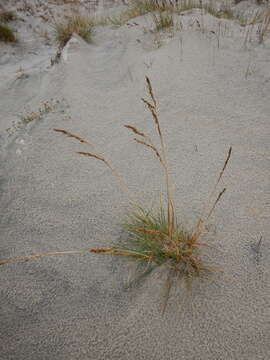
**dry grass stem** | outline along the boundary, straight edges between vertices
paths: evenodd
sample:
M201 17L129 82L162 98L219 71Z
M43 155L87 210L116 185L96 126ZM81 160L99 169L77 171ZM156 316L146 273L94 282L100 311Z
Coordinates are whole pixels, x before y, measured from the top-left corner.
M82 143L86 143L87 144L92 145L88 140L77 135L66 130L60 129L53 128L55 129L52 129L56 132L62 133L63 134L69 137L70 137L74 138Z
M153 101L155 107L157 107L157 103L155 98L153 90L150 79L148 79L150 78L146 76L147 88L148 86L149 93Z
M226 188L222 188L224 189L219 193L217 198L214 203L206 219L207 221L210 218L216 206L225 192L226 190Z
M208 200L204 206L204 208L202 212L202 215L199 220L197 224L195 234L199 233L200 235L203 231L202 229L204 226L205 222L211 215L217 204L224 193L225 193L226 189L224 188L219 194L207 216L206 215L208 205L216 191L216 190L227 167L232 154L232 147L230 147L226 158L222 169L219 174L217 181L210 195Z
M163 160L162 159L157 149L152 145L142 140L140 140L136 138L133 139L138 143L143 145L153 150L157 156L162 165L164 166Z
M232 151L232 147L230 147L225 161L224 164L224 165L218 177L218 179L214 187L213 191L210 196L211 198L211 196L215 191L225 171L231 157Z
M141 136L145 138L147 138L149 137L142 132L133 126L129 125L125 125L123 126L131 130L136 134Z
M162 163L164 167L165 171L165 179L167 191L167 201L168 221L169 225L168 229L171 241L172 241L171 233L172 233L171 229L173 228L174 214L174 209L172 197L171 192L171 181L169 172L169 168L167 160L165 144L163 135L159 119L157 112L157 103L154 94L152 85L150 79L146 76L146 81L148 92L150 96L153 101L154 105L147 101L146 99L142 98L142 101L146 104L152 115L154 121L156 125L160 141L162 153Z
M152 230L140 227L136 230L138 230L138 232L146 233L154 235L160 235L163 233L157 230Z
M156 107L146 100L147 99L142 98L142 100L147 106L151 113L157 127L158 132L160 137L162 138L162 135L159 121L158 116L156 111Z
M77 152L77 154L82 155L88 157L94 158L101 161L107 165L110 169L112 169L111 165L101 156L94 153L86 152Z
M127 256L144 259L149 259L152 257L146 254L142 254L142 253L126 249L113 249L107 248L109 249L104 248L102 249L98 248L100 249L91 249L91 251L89 252L98 254L102 253L103 254L116 255L123 256Z

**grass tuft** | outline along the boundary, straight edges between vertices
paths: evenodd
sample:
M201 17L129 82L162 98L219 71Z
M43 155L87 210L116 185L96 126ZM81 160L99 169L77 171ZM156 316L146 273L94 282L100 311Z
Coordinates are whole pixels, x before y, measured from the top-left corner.
M163 11L165 12L161 12L153 13L152 16L155 26L155 31L159 31L172 27L174 24L173 14L172 13L168 11Z
M65 23L55 23L55 31L56 39L62 49L70 39L74 33L78 34L81 37L87 42L92 42L93 29L95 24L92 18L78 15L76 16L69 17Z
M16 42L16 37L11 29L5 25L0 24L0 41L7 42Z

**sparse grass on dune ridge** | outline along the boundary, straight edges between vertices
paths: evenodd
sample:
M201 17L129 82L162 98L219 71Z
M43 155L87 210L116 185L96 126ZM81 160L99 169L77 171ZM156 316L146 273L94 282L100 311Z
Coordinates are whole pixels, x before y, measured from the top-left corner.
M218 18L225 18L230 19L234 17L232 12L229 7L221 11L217 7L214 3L209 3L205 4L198 0L181 0L177 1L169 0L134 0L129 4L129 8L121 14L121 18L128 20L135 17L144 15L148 13L158 13L167 12L178 14L180 14L185 11L195 9L203 9L207 13Z
M60 23L55 23L54 28L55 26L55 36L58 43L61 48L65 46L72 36L75 33L82 37L86 42L92 42L93 29L95 24L93 19L90 17L78 15L72 16L67 18L66 22Z
M95 21L95 25L115 25L120 26L125 24L131 19L151 13L153 16L158 18L162 18L159 22L166 23L162 20L170 16L174 13L179 14L184 11L196 8L200 8L199 0L182 0L178 2L167 0L133 0L128 4L128 8L115 15L106 17ZM165 28L166 26L162 27Z
M156 267L164 265L168 272L168 290L164 310L167 302L174 277L181 278L188 281L193 279L218 270L214 265L205 261L202 255L202 249L208 245L200 239L206 233L205 226L226 189L217 192L218 186L230 159L232 149L230 148L228 154L210 197L210 201L206 205L202 215L193 229L188 229L179 222L175 213L174 200L172 196L172 181L170 175L164 138L158 112L157 101L150 80L146 76L146 81L149 99L141 98L151 116L159 140L158 144L154 143L151 136L131 125L124 126L135 135L133 140L139 145L152 152L154 156L158 161L163 170L166 189L166 202L160 205L160 210L156 213L138 205L136 198L129 190L127 185L119 173L110 163L103 154L97 153L93 145L88 140L69 131L61 129L53 129L57 132L74 139L91 147L91 151L78 151L79 155L102 162L116 177L122 190L126 192L132 206L132 210L123 225L123 229L127 234L127 239L111 248L105 248L45 253L14 259L0 260L0 265L16 262L21 262L52 255L79 254L104 254L128 257L143 266L145 272L149 272Z
M127 9L122 11L121 13L110 18L103 19L103 23L106 24L122 25L126 23L131 19L140 16L151 13L151 14L159 16L164 12L167 14L180 14L186 11L194 9L199 9L203 10L205 14L209 14L219 19L234 19L240 22L244 22L240 15L235 15L230 5L226 4L221 8L219 8L215 1L206 2L198 0L177 0L179 1L171 0L132 0L129 4ZM264 22L264 29L268 22L266 17L262 14L260 22Z

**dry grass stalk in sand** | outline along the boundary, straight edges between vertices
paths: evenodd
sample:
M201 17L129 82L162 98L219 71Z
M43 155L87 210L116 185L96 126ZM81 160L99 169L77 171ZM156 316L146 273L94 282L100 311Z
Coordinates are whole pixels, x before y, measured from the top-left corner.
M86 254L91 252L91 250L71 250L69 251L62 251L50 252L39 254L32 255L21 257L8 259L4 260L0 260L0 265L9 264L9 263L26 262L32 260L41 258L45 257L62 255L77 254Z
M135 208L128 216L127 220L123 223L123 229L128 233L128 239L112 248L100 248L88 250L67 251L41 254L15 259L1 260L0 265L14 262L25 261L51 255L78 254L92 253L97 254L104 254L127 257L132 259L144 267L144 271L148 273L155 268L163 264L168 271L168 275L166 283L166 295L163 310L164 311L170 294L170 290L176 278L182 278L188 281L195 277L199 277L217 270L212 264L208 265L201 255L201 250L207 244L199 240L205 232L205 225L220 200L226 189L220 191L209 211L204 214L199 220L194 229L190 230L186 229L184 225L180 224L177 220L174 209L174 203L171 190L171 180L164 137L158 113L156 97L149 78L146 77L146 83L150 100L142 99L149 111L159 140L159 144L154 144L151 138L147 135L147 141L143 140L135 139L138 144L150 148L157 156L164 172L164 179L166 186L166 206L160 206L160 210L156 213L147 210L139 206L132 202ZM86 157L93 158L105 164L120 181L120 185L124 185L124 189L128 190L126 185L119 174L103 156L96 153L79 151L78 154ZM231 157L232 149L230 148L224 164L216 182L210 198L214 195ZM72 137L81 142L89 143L88 141L68 131L59 129L53 129L57 132ZM144 132L131 125L125 125L126 128L145 139L146 137Z

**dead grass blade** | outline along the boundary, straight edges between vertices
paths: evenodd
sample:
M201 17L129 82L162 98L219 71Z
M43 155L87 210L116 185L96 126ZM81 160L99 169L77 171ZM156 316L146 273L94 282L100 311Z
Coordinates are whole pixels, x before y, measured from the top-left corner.
M160 137L162 140L163 142L163 138L162 134L159 120L157 114L155 106L154 106L149 102L145 99L143 97L142 100L147 106L151 113L157 127L158 133Z
M164 166L164 164L161 156L158 151L156 147L142 140L140 140L136 138L133 139L138 143L143 145L153 150L157 156L162 165Z
M225 188L221 191L216 200L212 208L207 216L205 216L207 205L211 200L214 194L227 167L232 153L232 147L230 147L225 161L222 169L219 174L217 181L209 197L209 198L208 202L204 205L204 209L202 215L199 220L197 225L196 228L195 234L197 234L196 237L201 235L203 231L202 229L204 222L205 224L205 219L209 219L209 218L212 214L219 200L226 190Z
M157 105L157 104L154 94L150 79L146 76L145 78L146 78L147 85L149 93L153 101L155 108Z
M87 143L85 144L93 145L86 139L81 137L66 130L60 129L53 128L55 129L52 129L56 132L62 133L63 134L69 137L70 137L74 138L82 143Z
M95 153L85 152L79 151L81 152L76 152L77 154L92 158L94 158L103 162L114 174L115 175L119 178L120 176L116 171L109 163L105 158ZM122 182L122 177L121 180Z
M153 235L162 235L164 234L160 231L156 230L152 230L144 228L137 228L139 229L135 229L139 232L140 232Z
M228 153L228 154L223 167L220 173L216 184L214 189L216 189L221 179L228 164L231 157L232 149L232 147L230 147Z
M124 125L124 127L126 127L128 129L132 130L133 132L134 133L141 136L145 138L148 138L148 136L141 131L134 127L135 126L128 125Z
M100 249L80 250L60 251L43 253L39 254L31 255L22 257L6 259L4 260L0 260L0 265L3 265L11 263L25 262L45 257L54 256L79 254L80 255L94 253L99 253L117 255L130 256L134 257L147 259L150 260L151 256L134 251L122 249L107 249L103 248L105 249Z
M204 230L205 223L211 216L216 206L225 192L227 188L223 188L223 189L219 194L213 205L208 214L205 218L203 218L201 217L198 222L195 229L196 229L191 239L191 243L195 243L201 235L205 233L205 228Z
M97 248L99 249L94 249L90 250L91 253L100 254L116 255L123 256L136 257L134 258L146 259L150 261L151 261L151 255L148 255L141 252L137 251L123 249L119 249L101 248Z
M226 190L226 188L223 188L223 189L219 194L210 211L206 219L207 221L210 218L216 206L225 192Z
M77 152L77 154L78 154L89 157L94 158L103 162L108 166L111 168L111 167L105 159L101 156L94 153L86 152Z
M14 258L3 260L0 261L0 265L9 264L9 263L26 262L30 260L38 259L43 257L54 256L62 255L77 254L86 254L92 252L89 250L72 250L70 251L64 251L50 252L39 254L22 257Z

